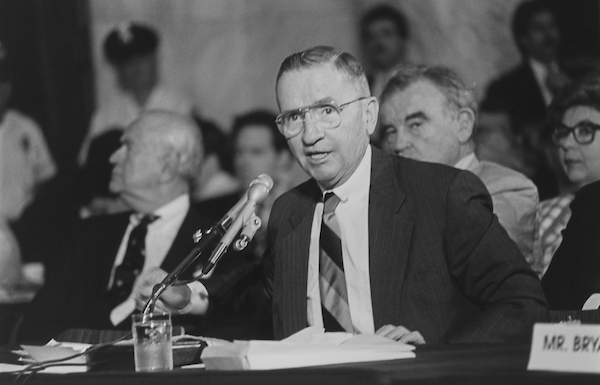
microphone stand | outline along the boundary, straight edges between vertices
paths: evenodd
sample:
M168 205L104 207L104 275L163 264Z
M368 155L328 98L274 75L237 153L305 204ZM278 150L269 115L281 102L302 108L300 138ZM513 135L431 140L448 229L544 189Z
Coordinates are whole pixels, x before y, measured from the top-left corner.
M182 262L158 284L153 287L152 294L144 307L142 315L144 317L153 312L156 301L163 292L171 285L175 282L179 275L193 263L209 245L213 244L218 238L220 240L211 255L207 264L203 268L200 274L195 280L200 279L213 269L221 257L226 251L238 232L251 218L250 216L255 212L256 205L265 199L273 185L273 181L271 177L266 174L261 174L256 179L251 182L244 199L240 200L221 220L200 237L198 244Z
M232 219L228 217L227 218L211 228L201 235L197 245L179 265L172 271L158 284L153 287L152 293L144 307L143 312L143 318L154 311L156 301L164 291L176 281L180 274L184 271L199 258L202 253L207 248L221 238L232 223ZM201 274L202 277L207 273L206 268L203 268ZM214 263L210 268L214 267Z

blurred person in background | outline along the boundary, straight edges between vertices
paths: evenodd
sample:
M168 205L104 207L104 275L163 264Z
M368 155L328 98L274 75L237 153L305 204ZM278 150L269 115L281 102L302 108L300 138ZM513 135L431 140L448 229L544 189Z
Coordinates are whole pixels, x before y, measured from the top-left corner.
M115 27L107 35L104 41L103 48L104 55L116 75L118 92L112 96L106 105L99 107L93 116L89 130L83 142L79 157L79 162L82 166L86 160L90 144L93 138L108 130L117 128L123 130L139 116L145 110L157 109L171 111L190 116L192 112L192 105L190 101L168 89L160 83L159 68L159 35L152 27L138 23L129 22Z
M600 236L600 181L596 181L582 187L576 194L570 206L572 215L562 234L563 240L555 254L542 280L542 286L551 310L595 310L600 308Z
M173 270L194 247L193 234L199 229L209 228L210 223L195 212L190 203L190 186L202 159L201 134L192 118L171 112L154 110L143 113L124 132L120 146L109 159L114 165L110 182L110 190L122 198L129 210L122 213L92 216L79 222L63 247L56 273L51 276L27 309L19 333L19 341L46 342L66 329L81 328L105 330L130 328L130 316L136 306L131 298L139 274L157 266L169 271ZM182 279L190 279L194 269L182 273ZM199 327L202 323L195 319L191 326ZM182 318L173 321L180 324L186 321Z
M475 154L475 144L473 139L478 113L478 106L472 91L455 71L445 67L433 66L400 65L392 75L381 97L380 122L383 132L382 148L390 154L428 162L439 163L470 171L479 177L486 187L492 198L494 214L516 244L527 261L534 260L535 219L538 196L534 183L522 174L501 165L492 162L479 160Z
M515 145L522 158L522 171L532 179L538 188L541 200L558 194L560 177L555 175L543 154L543 148L540 142L541 126L546 116L547 108L553 98L570 80L560 66L558 55L561 41L561 35L551 2L543 0L526 0L519 4L514 12L511 26L513 37L522 57L520 64L491 82L481 104L482 116L482 125L500 125L498 121L504 121L504 125L510 127L504 133L511 136L507 141Z
M407 41L409 37L409 29L406 16L391 4L379 4L368 10L362 17L360 21L360 39L367 70L367 77L372 96L380 97L394 67L405 61ZM377 127L371 137L375 143L379 143L381 132Z
M194 183L192 194L192 199L195 203L236 193L240 188L237 179L232 176L232 156L231 145L227 136L217 124L211 121L196 116L195 119L202 133L204 152L204 157L199 174Z
M600 72L595 72L586 76L572 85L567 87L555 98L550 107L550 123L546 129L546 136L551 137L561 170L567 177L571 185L571 189L558 196L540 202L537 209L537 236L540 241L541 252L537 255L541 258L534 262L533 269L542 278L562 240L562 233L570 219L571 213L570 205L577 190L584 186L600 179L600 139L597 132L600 127Z
M20 285L27 283L22 273L22 262L20 246L11 228L10 224L20 218L24 211L32 202L40 185L52 179L56 174L57 170L40 128L35 121L16 110L9 108L9 104L13 87L8 52L0 41L0 297L10 296L12 291ZM37 284L41 284L41 277L37 277Z
M261 218L263 226L256 235L254 245L256 256L259 260L266 246L266 227L271 207L275 199L284 192L291 188L294 182L292 170L294 164L285 139L279 131L275 122L276 114L266 110L253 110L236 116L233 123L231 133L231 141L233 148L233 170L239 186L236 192L223 197L209 200L202 202L197 206L200 213L216 220L221 218L239 199L246 191L251 182L260 174L268 174L274 179L273 189L257 210L257 214Z

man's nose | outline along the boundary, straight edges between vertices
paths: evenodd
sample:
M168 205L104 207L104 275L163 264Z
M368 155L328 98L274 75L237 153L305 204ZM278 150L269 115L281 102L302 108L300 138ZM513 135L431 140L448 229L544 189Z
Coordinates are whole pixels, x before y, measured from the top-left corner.
M304 116L303 123L303 127L302 138L304 145L311 145L315 143L319 140L324 136L324 130L317 125L311 113L307 111Z
M393 149L398 155L402 155L403 152L409 147L410 143L410 141L408 137L403 131L404 130L399 130L396 135L395 141L394 141L392 145Z
M117 164L123 156L122 155L124 152L124 146L122 145L114 152L112 154L109 159L110 163L115 164Z

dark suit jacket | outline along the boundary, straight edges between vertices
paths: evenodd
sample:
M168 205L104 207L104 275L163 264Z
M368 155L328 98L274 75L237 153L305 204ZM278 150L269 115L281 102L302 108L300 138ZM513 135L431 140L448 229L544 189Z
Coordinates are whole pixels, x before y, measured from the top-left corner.
M563 239L551 262L542 280L542 285L551 310L580 310L587 299L594 293L600 293L600 182L595 182L582 188L576 195L570 206L572 214L567 226L563 232Z
M513 134L517 137L525 157L528 166L533 168L533 173L528 175L537 186L540 200L546 199L558 195L558 189L557 180L555 172L548 163L540 141L542 136L541 126L546 119L547 109L543 96L529 63L523 61L522 63L490 84L480 108L482 112L498 112L505 113L510 117Z
M490 84L487 90L486 95L481 105L481 111L498 112L503 112L508 114L513 122L514 126L537 124L543 121L546 115L546 106L541 91L530 66L527 62L523 61L522 63L497 79Z
M272 321L270 317L269 306L263 294L262 285L262 271L261 264L262 256L255 253L255 242L251 242L245 250L238 252L232 248L221 258L210 277L201 281L206 288L210 295L210 303L207 318L208 325L202 330L203 335L212 336L228 339L272 339ZM222 218L240 199L245 192L241 191L196 203L195 208L203 217L207 217L214 223Z
M546 318L547 308L539 281L493 214L490 197L481 181L471 173L436 164L424 163L385 155L373 148L369 212L369 257L371 292L375 330L386 324L401 325L420 332L429 344L443 341L478 342L523 341L530 337L533 323ZM270 253L265 262L266 273L270 278L275 338L283 338L307 326L307 274L311 226L316 202L321 199L321 193L314 180L310 180L280 197L274 204L269 223Z
M103 215L83 220L65 245L65 251L61 254L59 275L47 277L46 284L34 299L27 310L19 334L19 341L46 341L67 328L114 329L109 317L112 309L119 304L105 298L105 294L116 255L129 221L130 212L111 215ZM194 246L192 235L196 230L208 228L208 223L193 210L189 210L161 266L166 271L172 271ZM190 278L194 270L190 268L180 278Z

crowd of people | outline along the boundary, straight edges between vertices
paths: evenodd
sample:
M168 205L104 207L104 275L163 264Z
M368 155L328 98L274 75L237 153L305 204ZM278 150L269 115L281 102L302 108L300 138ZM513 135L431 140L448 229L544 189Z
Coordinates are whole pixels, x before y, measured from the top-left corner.
M511 29L523 62L491 83L482 102L453 68L407 63L405 52L410 33L407 18L395 7L385 4L373 7L360 20L360 39L364 48L364 65L350 54L328 46L316 46L287 56L276 75L276 98L279 111L251 110L237 115L228 131L193 110L191 102L161 84L157 66L160 42L157 30L142 24L121 25L110 31L104 41L104 56L114 70L121 93L94 115L79 154L81 195L78 215L34 299L27 305L17 340L44 342L68 329L129 329L132 314L142 309L153 289L194 247L196 229L209 229L239 201L259 174L269 174L274 180L272 191L254 212L261 226L244 251L229 250L210 274L190 283L169 287L158 300L156 310L172 312L174 321L189 333L231 339L282 339L310 325L333 331L378 334L404 343L485 342L524 342L530 340L533 323L549 320L549 310L577 310L589 305L589 298L600 291L600 245L594 235L599 226L600 150L600 71L577 77L566 74L558 57L561 36L549 1L525 0L515 10ZM9 225L35 197L36 188L57 172L40 130L32 120L4 106L11 93L7 53L0 47L0 289L7 295L27 278L22 276L20 249ZM187 280L197 276L208 260L204 254L181 276Z

